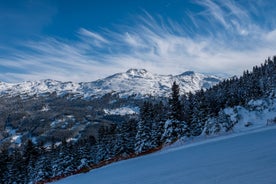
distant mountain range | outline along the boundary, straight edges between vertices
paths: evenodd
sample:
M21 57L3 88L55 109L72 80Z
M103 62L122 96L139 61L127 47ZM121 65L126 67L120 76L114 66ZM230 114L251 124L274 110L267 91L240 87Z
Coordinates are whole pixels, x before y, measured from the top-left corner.
M90 82L83 82L79 83L69 82L62 82L50 79L35 81L28 81L20 83L10 83L0 82L0 96L17 96L19 95L23 97L36 95L41 96L46 96L44 95L55 93L59 96L69 95L75 98L80 98L87 99L100 97L106 94L116 94L122 98L132 96L140 98L151 96L168 96L170 92L172 83L175 81L180 85L181 93L192 92L202 89L208 88L221 81L223 78L212 75L207 75L191 71L187 71L179 75L165 75L153 74L144 69L130 69L124 73L118 73L105 78Z

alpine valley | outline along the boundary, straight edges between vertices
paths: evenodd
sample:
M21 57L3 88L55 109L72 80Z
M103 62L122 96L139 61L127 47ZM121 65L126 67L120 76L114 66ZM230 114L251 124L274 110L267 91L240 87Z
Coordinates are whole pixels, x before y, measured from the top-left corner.
M0 136L1 140L0 147L19 147L24 144L26 140L31 139L37 143L43 141L43 143L56 143L63 140L78 140L78 139L97 134L97 127L102 124L109 124L123 122L125 117L132 116L139 113L140 106L145 99L165 98L169 96L171 92L171 85L175 80L180 86L182 94L208 88L223 80L219 77L187 71L180 75L159 75L150 73L144 69L131 69L124 73L120 73L92 82L81 83L63 82L52 80L29 81L21 83L0 83L1 112L1 129Z
M118 73L103 79L91 82L76 83L72 82L62 82L49 79L37 81L30 81L19 83L10 83L0 82L0 97L1 101L0 108L0 148L3 150L12 150L17 149L21 151L26 145L28 140L37 145L42 145L48 147L55 145L59 145L62 141L73 142L93 137L97 140L100 126L108 127L115 124L119 124L139 116L139 110L144 101L158 99L165 102L171 91L171 85L175 80L180 86L182 94L208 88L220 82L222 78L215 76L196 73L192 71L188 71L176 76L170 75L163 75L153 74L144 69L130 69L124 73Z

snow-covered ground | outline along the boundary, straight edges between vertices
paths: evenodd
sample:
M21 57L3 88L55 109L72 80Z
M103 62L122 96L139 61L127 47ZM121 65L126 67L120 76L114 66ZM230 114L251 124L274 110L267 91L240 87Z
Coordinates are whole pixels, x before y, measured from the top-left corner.
M103 184L157 184L161 183L170 184L197 183L195 184L235 184L240 183L247 184L261 184L276 183L276 126L270 126L263 128L257 130L224 136L219 137L197 142L197 143L168 148L153 154L119 162L97 169L90 171L89 173L72 176L56 182L56 184L72 184L77 183L88 184L92 183Z
M106 114L113 115L122 115L120 116L135 114L139 114L140 109L138 108L140 107L120 107L122 108L110 109L104 109L104 111Z

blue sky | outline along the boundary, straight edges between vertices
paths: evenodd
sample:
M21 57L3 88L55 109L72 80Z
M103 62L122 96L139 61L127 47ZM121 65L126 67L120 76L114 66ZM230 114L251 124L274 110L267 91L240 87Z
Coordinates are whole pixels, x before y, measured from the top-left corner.
M123 72L130 68L144 68L153 73L168 74L178 74L190 70L206 73L237 75L241 74L244 69L250 69L255 65L259 65L269 56L276 55L276 0L242 0L238 1L230 0L115 0L6 0L0 0L0 80L7 82L19 82L27 80L36 80L49 78L64 81L92 81L119 72Z

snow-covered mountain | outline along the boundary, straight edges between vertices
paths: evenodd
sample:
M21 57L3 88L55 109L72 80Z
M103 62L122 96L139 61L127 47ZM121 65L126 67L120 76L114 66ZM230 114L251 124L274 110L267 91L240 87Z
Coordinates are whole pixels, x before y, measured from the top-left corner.
M192 92L204 88L204 89L208 88L222 80L222 78L211 75L206 75L190 71L185 72L179 75L163 75L153 74L144 69L130 69L124 73L118 73L103 79L91 82L73 83L75 82L63 82L47 79L48 80L30 81L19 83L8 83L0 82L0 96L6 95L13 96L20 95L22 96L43 95L56 92L59 95L63 95L70 94L74 97L89 98L102 96L108 93L117 94L121 97L136 96L136 97L155 96L168 96L173 81L176 81L180 85L181 93Z

